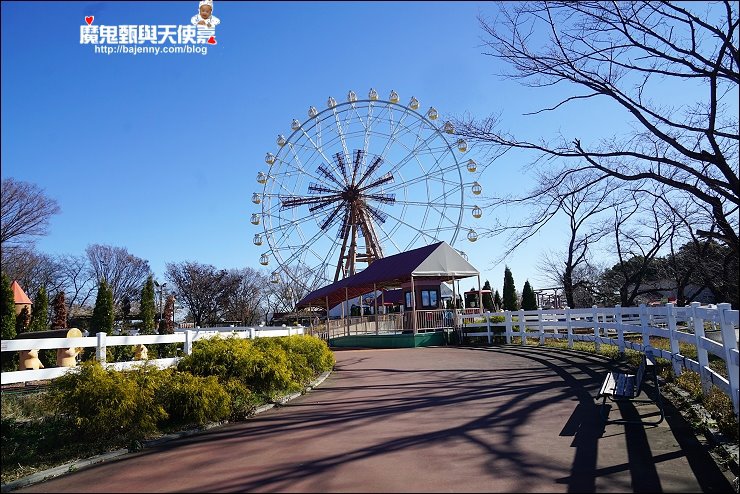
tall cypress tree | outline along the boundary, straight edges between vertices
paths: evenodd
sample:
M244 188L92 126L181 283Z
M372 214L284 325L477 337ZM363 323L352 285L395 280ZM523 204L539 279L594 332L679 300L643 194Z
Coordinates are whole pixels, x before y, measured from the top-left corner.
M536 296L528 280L527 279L523 288L522 295L522 309L527 310L535 310L538 308L537 305Z
M67 329L67 308L65 300L65 295L63 291L57 293L52 302L53 314L54 312L52 323L52 329Z
M109 335L112 334L114 322L114 312L112 291L104 278L100 283L91 322L91 328L93 334L104 332Z
M0 299L0 313L2 320L1 336L3 340L7 340L15 338L16 334L16 325L15 302L11 285L11 281L6 274L2 274L2 295Z
M173 295L169 295L165 303L164 308L163 316L160 322L159 329L159 334L174 334L174 309L175 299Z
M490 293L491 289L490 281L486 280L482 289L483 290L488 290L488 293L483 293L483 306L484 310L489 311L495 311L492 294Z
M150 274L142 288L140 303L140 317L142 320L142 324L140 330L140 334L155 334L156 330L156 317L155 294L153 278Z
M1 277L2 291L0 295L1 336L2 340L7 340L15 338L16 334L16 325L15 302L11 285L11 280L3 273ZM0 362L0 367L3 372L10 371L18 369L18 352L4 353Z
M518 309L517 296L513 277L510 269L506 265L505 270L503 293L503 304L504 310L514 311Z
M496 288L493 299L494 306L496 311L498 311L502 309L502 300L498 290Z
M48 329L48 308L49 302L45 286L41 286L38 290L32 304L30 331L43 331Z
M28 331L30 326L31 318L30 312L27 306L23 306L22 310L20 312L16 317L16 334L20 334Z

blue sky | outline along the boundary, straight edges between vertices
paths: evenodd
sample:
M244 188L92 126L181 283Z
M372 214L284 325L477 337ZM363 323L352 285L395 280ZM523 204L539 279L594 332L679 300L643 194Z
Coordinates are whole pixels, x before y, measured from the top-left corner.
M248 220L256 209L249 199L258 188L255 173L266 168L264 154L274 150L277 133L289 134L292 118L304 119L310 104L322 110L329 95L343 101L350 88L363 97L372 86L384 97L395 89L405 102L413 95L421 101L421 110L433 104L443 116L468 114L481 117L500 111L508 129L525 129L536 138L538 130L524 114L556 101L554 92L528 88L495 75L503 70L493 58L484 55L477 15L495 16L496 4L485 2L216 2L213 14L222 20L217 29L218 45L210 47L208 54L95 54L91 45L80 45L79 34L85 15L95 15L95 25L188 24L199 2L2 2L2 176L36 183L60 203L61 213L52 219L49 235L37 241L39 250L52 254L82 254L89 243L119 246L148 261L159 279L163 278L166 262L196 261L224 268L259 267L258 258L264 250L251 244L256 229ZM556 222L508 260L519 291L527 278L538 288L537 262L545 250L563 245ZM491 165L480 178L485 193L500 194L530 185L522 163L512 155ZM502 289L504 265L491 265L492 253L503 250L503 239L483 239L460 247L495 288ZM568 118L555 114L540 116L535 121L549 132L576 129L582 124L572 110ZM585 112L597 110L592 102Z

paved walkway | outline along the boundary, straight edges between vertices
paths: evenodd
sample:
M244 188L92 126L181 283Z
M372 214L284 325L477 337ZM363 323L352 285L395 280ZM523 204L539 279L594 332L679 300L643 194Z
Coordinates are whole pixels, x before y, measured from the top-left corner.
M599 356L548 348L506 346L495 348L432 348L337 351L337 370L318 388L280 408L272 409L249 420L169 443L20 490L24 492L516 492L730 492L731 484L704 450L677 411L667 406L667 419L660 426L602 425L594 399L606 371L605 360Z

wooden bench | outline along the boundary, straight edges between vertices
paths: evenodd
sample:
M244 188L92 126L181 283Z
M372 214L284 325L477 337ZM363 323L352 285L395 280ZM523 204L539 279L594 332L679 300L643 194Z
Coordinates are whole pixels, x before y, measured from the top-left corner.
M606 377L596 398L603 397L601 414L607 423L633 423L651 425L656 425L662 422L664 418L664 412L662 404L653 354L651 350L647 349L642 356L640 365L637 370L636 374L631 374L616 372L610 372ZM633 420L623 419L609 420L606 404L607 398L614 402L627 401L635 403L655 403L658 407L660 415L659 420L645 420L641 418ZM656 400L637 399L641 393L645 394L643 388L647 372L652 376L655 386Z

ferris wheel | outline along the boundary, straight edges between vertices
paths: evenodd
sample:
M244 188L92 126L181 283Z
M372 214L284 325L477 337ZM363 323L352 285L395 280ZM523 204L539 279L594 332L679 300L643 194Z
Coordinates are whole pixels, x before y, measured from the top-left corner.
M290 133L277 135L277 150L266 154L267 171L258 171L257 180L263 190L253 193L251 202L261 206L261 211L251 214L251 223L260 227L253 240L254 245L268 247L259 260L260 264L274 266L270 279L275 283L288 279L308 291L355 274L377 259L444 240L453 247L463 242L477 240L476 230L466 224L482 216L482 209L471 202L483 189L475 179L478 164L472 159L465 159L468 143L456 136L452 123L437 124L439 113L433 106L422 114L419 101L413 96L405 106L393 90L387 100L381 100L372 88L366 100L349 91L346 102L338 102L330 96L323 112L311 105L305 121L292 120Z

